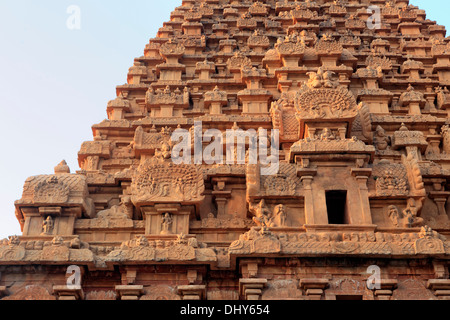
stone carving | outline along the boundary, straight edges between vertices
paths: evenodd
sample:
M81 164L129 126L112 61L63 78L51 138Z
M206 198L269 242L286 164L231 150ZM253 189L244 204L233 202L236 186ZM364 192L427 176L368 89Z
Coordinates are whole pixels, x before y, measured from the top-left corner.
M179 201L194 203L202 201L204 188L203 175L199 172L197 167L192 165L183 165L185 164L176 165L171 162L166 162L162 160L153 159L143 163L138 167L134 175L131 187L132 191L132 199L133 203L150 202L161 202L159 203Z
M259 15L265 16L267 13L267 7L261 2L257 1L252 4L249 9L249 13L254 16Z
M261 231L257 231L254 227L249 232L240 237L240 239L232 243L229 248L230 253L237 252L248 254L256 253L273 254L281 252L281 243L277 237L273 233L269 232L266 228L261 228Z
M443 245L442 236L432 231L433 236L423 236L425 228L420 233L409 233L401 235L395 235L388 233L309 233L297 235L279 234L274 234L265 230L260 229L260 231L254 228L244 235L238 240L232 243L229 249L231 255L254 254L254 253L265 254L279 253L286 255L330 254L343 255L351 254L359 256L372 255L389 256L393 254L398 254L414 256L419 253L424 254L432 254L432 252L443 252ZM426 247L430 248L428 251Z
M282 56L290 56L303 55L305 51L305 44L303 43L302 42L300 38L294 35L290 36L288 36L283 40L279 39L275 47L278 53Z
M252 68L252 64L251 60L244 55L238 52L236 52L236 54L228 60L227 64L229 69L232 71L233 70L239 70L248 68Z
M393 171L387 170L382 177L378 177L376 184L377 192L377 196L404 196L408 195L407 180L399 178L394 175Z
M432 230L427 226L423 226L419 235L420 239L416 240L415 245L415 249L417 254L437 254L441 253L441 254L445 253L444 246L439 234L438 234Z
M162 223L162 228L161 234L163 235L172 234L172 232L170 230L171 227L173 223L173 219L169 213L165 213L162 219L161 225Z
M250 48L260 47L263 48L267 48L270 46L270 42L269 38L261 33L260 31L256 30L254 34L248 38L247 43Z
M49 300L56 300L55 296L51 295L47 289L41 286L35 285L28 285L13 294L2 299L2 300L9 301L19 300L17 301L34 300L42 301Z
M64 245L64 241L63 241L62 237L57 236L52 240L52 244L49 246L44 247L42 252L41 255L41 259L44 261L68 261L69 259L70 252L68 247Z
M25 249L21 246L20 245L20 241L18 237L17 236L13 236L9 238L9 239L4 245L0 245L0 261L20 261L24 258L26 253Z
M333 133L328 128L327 130L323 130L321 134L312 138L307 138L299 141L292 145L291 150L291 154L309 154L312 152L326 151L331 152L365 152L369 153L374 152L373 146L366 146L365 143L359 140L355 136L351 139L340 139Z
M202 220L202 228L225 229L239 228L243 229L244 228L248 228L255 225L254 224L252 220L251 220L239 218L236 213L233 217L232 217L225 219L219 219L215 217L213 213L209 213L207 218Z
M277 195L295 195L297 185L295 181L282 174L279 174L274 176L270 176L265 179L264 185L266 194Z
M422 203L421 205L419 200L419 202L412 198L410 198L409 200L408 198L407 208L403 211L403 215L406 219L407 221L406 226L411 228L414 227L422 225L423 221L423 218L418 217L420 211L422 207Z
M392 61L388 58L385 56L381 57L379 56L371 55L367 57L366 62L367 67L372 69L376 69L380 68L384 71L388 71L392 70Z
M35 202L42 203L47 203L62 204L68 202L70 189L64 182L60 181L57 176L52 176L46 181L41 182L35 187L34 192L34 198Z
M398 227L407 228L412 228L420 226L423 224L423 219L417 216L417 208L415 207L415 203L413 199L408 200L408 207L401 213L396 206L392 205L388 207L388 215L392 222L394 226Z
M168 85L163 91L159 89L155 91L151 88L147 91L146 98L146 102L148 106L159 106L163 105L182 106L189 106L189 91L187 87L182 91L178 88L172 91Z
M299 195L299 189L301 182L297 175L295 165L284 163L280 163L277 174L265 176L261 175L260 167L257 168L251 165L247 165L247 183L249 187L247 190L247 194L249 198L261 196L298 197Z
M94 291L86 293L86 295L85 300L100 301L106 301L110 300L112 301L117 300L117 296L116 292L115 292L111 290L107 291Z
M167 160L171 158L172 152L172 141L167 142L165 141L161 141L161 146L160 148L155 150L155 157L156 159Z
M335 54L342 54L343 50L344 50L341 44L335 40L327 34L324 34L320 40L316 43L315 48L317 54L322 55L327 55L332 53Z
M388 207L388 215L392 222L394 226L399 227L400 225L399 220L400 222L401 217L400 213L397 207L393 205L392 205Z
M299 125L298 121L296 117L296 111L293 102L293 98L291 99L287 94L283 94L280 99L272 103L271 107L270 112L272 118L272 122L274 129L278 129L280 132L280 140L289 141L298 141L299 137Z
M151 129L150 132L145 132L142 126L140 126L136 129L135 134L134 141L132 145L137 155L145 154L149 153L150 154L155 153L155 150L161 147L163 143L169 143L170 141L171 130L168 128L164 128L159 132L154 128Z
M374 137L373 138L373 142L377 147L377 149L382 151L387 150L391 143L391 138L387 135L385 131L381 126L377 126Z
M276 280L268 283L267 288L263 293L261 300L304 300L304 295L303 297L302 292L298 287L298 281L292 280Z
M120 206L113 206L109 209L104 210L99 212L97 215L98 219L107 219L120 220L129 219L129 213L128 209L125 204L121 204Z
M52 217L50 216L49 216L43 221L42 228L42 234L45 235L52 235L54 230L54 222Z
M333 83L332 78L334 74L334 72L328 71L324 71L322 67L320 67L317 73L313 72L310 72L306 74L310 76L309 82L308 80L307 85L310 89L325 88L335 88L337 83Z
M446 154L450 154L450 126L446 125L442 127L441 132L442 130L443 142L443 153Z
M303 85L297 93L294 101L297 112L297 117L303 119L320 119L355 118L358 112L356 100L352 94L346 89L341 87L336 89L333 88L333 83L329 80L329 76L320 75L321 71L317 73L313 73L309 76L316 80L310 79L308 84Z
M185 48L183 44L174 42L170 40L162 45L161 44L160 52L161 56L165 57L172 56L177 56L175 57L182 56L185 52Z
M251 29L251 30L257 27L257 20L251 16L250 12L246 12L248 13L242 15L237 21L237 27L243 29Z
M279 227L283 227L287 226L287 215L285 206L281 204L274 207L272 212L266 205L263 199L257 206L250 204L250 210L255 216L253 219L254 222L264 230L268 230L268 228Z
M144 287L145 294L139 299L142 300L167 300L171 301L176 300L180 300L181 298L177 293L175 289L169 286L163 285L159 285L161 286L152 286L145 288Z
M106 263L119 262L139 262L152 261L156 262L171 261L195 261L213 262L217 260L216 254L213 250L208 248L203 244L199 244L195 238L187 239L185 235L178 235L178 240L166 241L158 240L150 242L145 236L140 236L133 240L122 243L121 247L109 253L105 259Z
M417 161L413 155L406 156L402 156L402 161L407 170L408 178L412 193L416 196L421 197L425 197L426 193L422 175Z
M72 175L65 161L55 167L55 174L32 177L25 182L22 198L15 203L15 213L24 234L0 241L0 297L6 294L21 299L48 297L52 284L62 284L67 266L78 265L90 278L81 285L87 299L117 299L115 285L135 285L143 300L180 299L176 288L187 284L209 288L202 297L241 299L237 283L267 282L267 288L256 296L271 299L325 299L344 293L373 299L405 297L436 298L433 293L447 294L425 288L427 281L446 277L450 250L448 213L450 142L450 44L444 27L428 19L424 11L403 1L322 1L184 0L145 47L143 56L134 59L125 79L107 105L107 119L92 126L93 140L82 144L78 156L79 171ZM278 154L270 153L274 166L250 162L249 141L245 142L246 164L208 164L197 158L208 147L204 132L214 128L224 134L231 129L280 131ZM172 155L177 143L170 140L175 129L190 130L194 164L175 164ZM398 280L399 289L391 290L394 282L384 281L382 290L365 290L366 270L368 265L382 265L383 274ZM372 3L382 9L381 25L371 29L372 14L367 10ZM299 288L299 279L308 284L329 284L329 288ZM35 280L44 278L50 287L24 287L40 285ZM347 224L329 224L335 214ZM230 159L237 157L237 146L227 146L232 153ZM334 275L325 282L317 276ZM202 130L194 131L197 122L202 122ZM240 281L240 276L257 278Z
M284 205L280 204L275 207L272 219L272 223L275 227L276 226L282 227L287 226L287 214L286 209Z

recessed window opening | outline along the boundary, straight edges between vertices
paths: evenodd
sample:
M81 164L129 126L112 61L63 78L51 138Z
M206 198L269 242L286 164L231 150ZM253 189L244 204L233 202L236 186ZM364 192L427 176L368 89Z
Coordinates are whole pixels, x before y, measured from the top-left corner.
M349 224L350 222L348 217L347 206L347 191L326 191L326 201L328 216L328 220L329 224Z

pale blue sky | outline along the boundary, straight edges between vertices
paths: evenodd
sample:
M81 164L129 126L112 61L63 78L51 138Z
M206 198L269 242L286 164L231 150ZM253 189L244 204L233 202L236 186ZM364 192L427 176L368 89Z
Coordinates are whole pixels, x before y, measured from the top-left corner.
M84 0L18 0L12 1L0 0L0 42L2 46L0 53L0 112L2 121L0 135L3 139L0 163L0 239L16 234L21 234L19 225L14 215L14 201L20 199L24 182L28 176L53 173L53 167L65 158L73 172L78 171L77 154L83 141L92 140L91 126L106 118L106 103L115 98L115 86L125 83L128 69L133 63L134 58L143 55L143 50L149 39L154 37L164 21L168 21L172 10L181 4L181 0L150 1ZM441 0L412 0L411 3L427 11L427 17L450 29L450 2ZM65 26L69 15L66 11L70 5L77 5L81 10L81 30L70 30Z

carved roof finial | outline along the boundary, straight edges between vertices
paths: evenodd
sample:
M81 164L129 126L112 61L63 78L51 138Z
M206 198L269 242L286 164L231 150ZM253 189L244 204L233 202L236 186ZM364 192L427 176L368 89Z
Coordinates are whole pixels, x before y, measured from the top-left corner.
M65 160L64 160L60 162L54 169L55 174L70 174L70 169Z

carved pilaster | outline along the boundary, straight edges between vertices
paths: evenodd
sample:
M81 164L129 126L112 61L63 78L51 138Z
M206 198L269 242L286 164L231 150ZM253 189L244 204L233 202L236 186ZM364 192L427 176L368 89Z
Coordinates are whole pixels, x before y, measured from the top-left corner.
M226 183L224 179L216 178L212 180L216 182L216 188L212 192L213 198L217 207L217 218L219 219L228 217L227 216L226 205L230 198L231 198L232 194L231 190L225 190L225 183Z
M374 296L379 300L391 300L393 293L398 287L398 281L395 279L382 279L378 288L380 289L375 289L374 292Z
M53 291L58 300L84 300L84 292L81 286L67 286L63 285L65 286L53 286Z
M372 218L369 199L369 195L367 183L369 178L372 174L372 169L365 168L363 169L358 169L355 168L351 169L352 175L356 178L358 185L359 189L359 193L360 209L361 209L360 216L360 221L354 223L358 224L371 225L372 223Z
M267 284L267 279L240 279L239 283L240 289L239 288L240 295L243 300L260 300L262 295L263 290Z
M305 192L305 221L307 225L317 224L316 223L314 205L314 194L312 184L314 177L317 173L317 170L312 169L308 169L298 168L297 174L301 179Z
M144 294L144 290L142 285L120 285L115 287L115 289L121 301L122 300L139 300L140 297Z
M427 288L433 292L433 293L438 299L443 300L450 300L450 280L446 279L432 279L427 282Z
M429 193L429 197L434 200L437 206L439 215L442 216L447 216L446 205L447 202L450 196L450 192L446 191L432 191Z
M182 300L204 300L206 296L206 286L204 285L188 285L184 286L178 286L177 290L179 295L181 296Z
M259 269L259 265L263 263L261 259L255 259L247 260L243 259L240 263L241 267L241 272L242 276L246 279L255 278L257 278Z
M320 300L322 299L324 295L324 291L329 285L329 280L325 279L301 279L300 282L300 288L305 291L306 294L310 300Z

